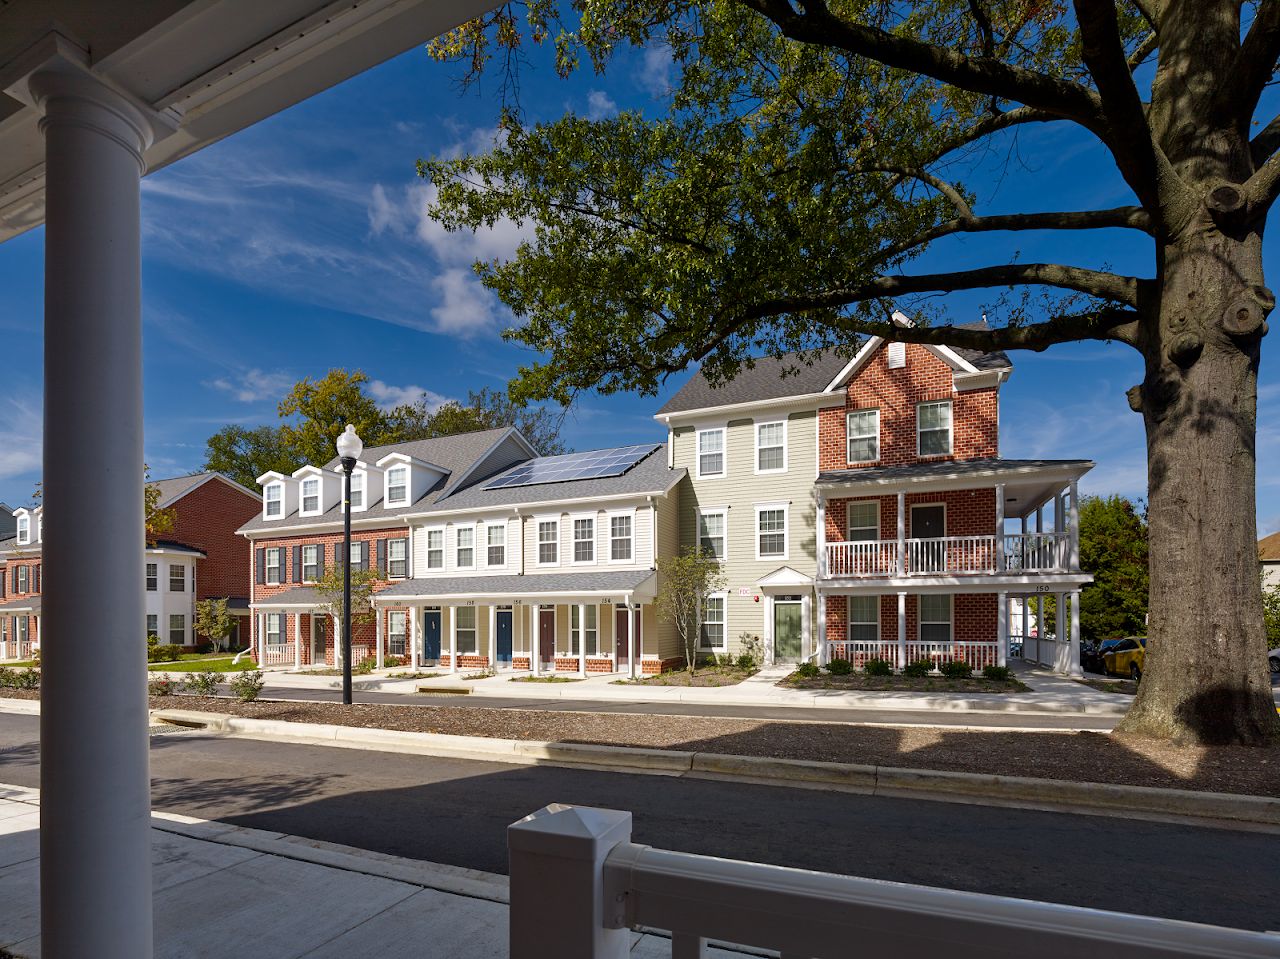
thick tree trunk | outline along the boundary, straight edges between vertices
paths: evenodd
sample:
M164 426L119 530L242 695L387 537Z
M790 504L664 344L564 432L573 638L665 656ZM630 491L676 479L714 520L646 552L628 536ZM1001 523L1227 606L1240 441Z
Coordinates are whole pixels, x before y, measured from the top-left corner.
M1187 229L1163 250L1159 320L1145 325L1140 346L1146 359L1146 379L1129 396L1146 420L1149 465L1150 617L1144 674L1133 706L1119 731L1191 742L1261 744L1280 735L1267 666L1256 543L1255 486L1256 385L1263 321L1274 301L1263 285L1260 226L1227 236L1205 207Z

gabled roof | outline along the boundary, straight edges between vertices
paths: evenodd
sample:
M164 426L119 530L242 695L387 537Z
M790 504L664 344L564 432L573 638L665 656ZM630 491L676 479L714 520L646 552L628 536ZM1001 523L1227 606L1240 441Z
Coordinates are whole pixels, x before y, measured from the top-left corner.
M1260 561L1280 562L1280 532L1276 532L1258 541L1258 555Z
M802 359L802 354L794 352L777 357L757 357L751 366L744 365L733 379L714 388L701 370L659 409L658 415L820 393L849 362L849 356L832 350Z
M152 481L146 485L158 487L160 491L158 507L162 508L170 505L201 486L213 480L220 481L256 500L259 499L259 494L244 487L222 474L215 471L207 471L184 476Z

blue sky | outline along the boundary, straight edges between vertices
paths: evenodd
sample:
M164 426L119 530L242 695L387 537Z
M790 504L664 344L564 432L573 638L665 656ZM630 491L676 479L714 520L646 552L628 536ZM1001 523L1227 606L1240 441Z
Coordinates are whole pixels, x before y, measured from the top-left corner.
M498 338L510 315L473 277L471 260L513 252L520 230L510 224L480 236L446 235L420 215L429 190L413 171L418 157L484 149L490 142L498 108L496 82L462 94L453 73L416 49L146 179L143 189L143 286L147 457L154 477L176 475L200 469L207 437L225 423L275 423L275 404L294 380L339 366L368 372L375 397L390 406L426 391L437 399L464 397L469 389L505 385L527 352ZM1118 344L1084 343L1013 355L1017 369L1002 394L1002 454L1009 457L1089 457L1099 465L1085 480L1085 491L1144 496L1146 476L1141 418L1128 409L1123 392L1142 378L1139 354ZM0 320L10 351L6 389L0 401L0 441L15 453L0 464L0 499L14 506L28 501L38 476L41 451L42 229L0 245L0 280L7 307ZM1014 163L967 170L966 181L979 195L978 212L1087 208L1132 202L1101 147L1064 124L1019 134ZM1096 231L1060 237L1032 234L953 238L934 247L912 270L962 269L1008 259L1055 260L1150 275L1150 242L1130 231ZM551 119L567 110L602 116L621 107L655 109L671 69L663 50L626 52L605 78L586 73L559 82L536 53L523 77L521 104L531 119ZM685 379L680 376L658 398L586 396L566 419L566 439L577 449L663 438L651 414ZM1280 378L1266 344L1260 383L1258 489L1260 534L1280 529ZM977 319L994 294L977 293L948 298L958 320ZM1270 276L1278 269L1273 243L1267 257Z

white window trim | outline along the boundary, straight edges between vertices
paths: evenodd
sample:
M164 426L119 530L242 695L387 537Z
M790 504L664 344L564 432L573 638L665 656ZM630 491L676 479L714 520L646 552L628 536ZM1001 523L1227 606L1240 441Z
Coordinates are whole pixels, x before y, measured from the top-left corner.
M389 655L403 656L409 652L408 629L408 613L401 610L393 610L388 612L387 629L387 650ZM404 650L404 653L395 653L392 649L393 641L396 636L401 637L401 645ZM400 630L396 630L393 625L398 617L401 625Z
M754 450L753 467L756 475L770 475L787 473L789 465L788 444L788 419L772 419L758 420L753 422L754 442ZM761 449L759 440L761 426L780 425L782 429L782 452L783 464L781 468L767 469L761 469L759 463L759 456Z
M954 456L954 401L950 399L939 399L923 401L915 405L916 453L918 458L930 459ZM921 437L922 433L920 413L921 406L945 404L949 407L948 428L948 451L944 453L936 453L924 454L921 450Z
M879 462L882 456L882 425L881 410L877 408L860 408L846 411L846 457L848 465L853 465ZM850 453L850 447L854 438L850 432L850 422L853 415L867 413L875 413L875 448L876 456L871 459L852 459ZM863 440L867 437L857 437Z
M606 513L608 554L607 561L612 564L636 564L636 540L637 526L636 509L627 510L617 510ZM615 539L612 526L614 518L620 518L625 517L630 519L630 534L629 538L630 550L630 557L626 559L613 559L613 546Z
M457 651L459 656L468 655L479 655L479 628L480 618L477 612L477 607L471 606L459 606L454 611L454 633L457 644ZM472 627L463 627L460 622L462 612L470 610L472 614ZM462 635L468 632L472 635L470 650L464 649Z
M728 620L729 605L727 591L716 591L706 595L705 600L718 599L722 601L723 617L721 623L723 629L722 644L718 646L706 645L702 633L702 628L705 623L705 603L703 616L699 616L699 624L698 649L716 652L722 652L727 650L729 633Z
M880 642L882 637L882 605L880 596L877 594L870 597L873 601L875 612L875 637L874 642ZM850 602L846 607L846 639L850 642L864 642L864 640L855 640L852 635L852 627L854 623L851 612L852 606ZM847 597L851 600L857 598L865 598L865 594ZM860 622L859 626L868 624Z
M302 563L301 582L306 583L313 583L318 582L322 563L321 555L323 550L322 544L303 544L301 548ZM316 552L316 561L309 565L306 560L306 551L313 548ZM308 565L314 566L316 577L308 579L306 573Z
M534 524L534 534L535 566L545 568L560 566L561 553L563 544L561 542L561 522L559 516L537 516L533 518ZM552 562L543 562L541 554L541 526L544 522L554 524L555 530L556 560Z
M144 587L146 592L159 592L159 562L146 563L144 567ZM153 587L147 584L154 579L156 585ZM150 572L151 568L155 570L154 577Z
M479 533L480 523L468 524L453 524L453 540L454 568L461 570L477 570L477 543L479 539ZM472 534L472 542L470 548L472 552L471 563L463 566L458 560L459 545L458 540L458 533L462 530L470 530Z
M318 476L308 476L299 481L299 516L311 516L320 515L323 511L323 484ZM306 509L306 488L308 483L316 483L316 508L311 510Z
M369 495L369 489L368 474L366 470L356 468L352 472L351 477L353 494L355 491L357 478L360 478L361 506L352 506L351 510L352 514L366 511L368 507ZM339 482L343 484L343 489L345 493L345 475L340 474Z
M30 535L31 529L29 516L18 517L16 529L16 539L18 545L29 545L31 540Z
M946 596L948 600L948 610L949 642L954 645L955 637L954 594L940 594ZM927 623L923 620L920 599L917 598L917 628L916 639L917 643L934 642L934 640L925 641L922 637L922 627ZM939 625L941 621L930 620L928 624L933 625ZM938 594L921 594L921 596L928 595L940 595Z
M168 566L168 575L169 587L165 592L174 593L184 593L188 592L187 585L187 574L186 565L179 563L170 563ZM181 574L182 590L176 590L173 588L174 582L174 571L178 570Z
M569 543L570 553L570 565L581 566L596 565L599 551L599 526L597 513L586 513L570 514L569 519L570 539ZM591 538L592 556L591 560L578 560L576 556L577 551L576 522L587 520L592 523L592 533Z
M437 571L443 573L447 568L447 535L445 526L432 526L423 528L422 533L424 537L424 569L428 573ZM439 566L431 566L430 559L432 549L430 545L430 535L434 532L440 532L440 552L441 562Z
M728 477L728 446L727 425L715 426L695 429L694 441L695 475L697 479L718 479ZM722 438L721 444L722 470L717 473L703 473L701 466L701 437L705 434L714 433L719 432Z
M284 484L281 480L266 484L263 493L263 518L266 520L283 519L285 511L285 495ZM273 490L279 492L278 504L280 509L279 513L274 515L270 513L271 500L270 495Z
M283 585L285 577L284 547L268 547L264 556L264 585ZM272 567L271 558L274 551L278 561L275 566L277 577L276 581L271 580Z
M264 625L264 635L265 645L279 647L286 644L286 619L284 613L267 613ZM273 634L279 637L278 642L272 643L271 638ZM272 628L273 619L277 624L278 628L273 632Z
M388 467L384 475L384 498L386 506L393 507L408 505L409 501L410 469L408 465L397 465ZM392 485L392 474L398 471L403 471L404 475L403 489L404 493L403 497L392 499L391 493Z
M697 515L695 534L698 547L702 548L702 517L709 515L719 515L723 518L721 538L723 545L723 552L718 561L722 563L727 562L728 516L729 511L727 506L718 506L699 509Z
M594 629L588 630L585 624L585 616L578 626L574 627L574 619L578 614L580 604L569 604L569 656L578 656L580 650L585 649L585 640L588 632L594 633L594 652L586 652L586 656L595 659L607 654L601 653L601 629L603 617L598 606L592 603L581 604L582 610L594 610L594 615L596 622Z
M189 637L188 622L186 615L182 613L170 613L168 627L166 634L169 645L186 645L186 642ZM173 636L175 629L173 622L175 617L181 619L182 643L173 643Z
M388 538L386 550L386 560L387 566L386 573L388 580L402 580L408 578L409 564L409 551L410 547L408 539L404 537ZM393 560L391 553L392 546L397 543L403 544L404 554L400 560L404 565L404 571L398 575L391 573Z
M508 527L507 520L501 520L484 522L481 527L483 532L484 565L486 569L506 569L508 557ZM503 536L502 546L503 554L503 561L498 564L490 564L489 559L489 529L501 529Z
M874 526L876 534L874 539L878 541L882 539L881 532L881 505L879 499L859 499L846 501L845 534L846 541L853 541L852 534L853 528L850 519L851 508L856 505L861 506L869 503L875 507L875 522ZM856 527L862 529L868 527Z
M787 561L789 557L789 537L790 531L789 502L754 504L755 520L753 530L755 557L757 561L767 562L772 561ZM781 554L761 554L760 549L761 532L760 527L760 516L763 511L781 510L783 514L783 550Z

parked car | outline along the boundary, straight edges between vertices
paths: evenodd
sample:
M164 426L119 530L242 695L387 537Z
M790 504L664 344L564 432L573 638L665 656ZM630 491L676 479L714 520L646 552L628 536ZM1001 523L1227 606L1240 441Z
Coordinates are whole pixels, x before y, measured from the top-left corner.
M1271 674L1280 674L1280 648L1268 650L1268 662Z
M1124 637L1103 654L1104 673L1108 675L1126 675L1135 680L1139 680L1142 673L1147 637Z
M1080 655L1082 669L1092 672L1105 673L1104 655L1122 641L1122 638L1108 638L1099 642L1087 641L1082 642Z

